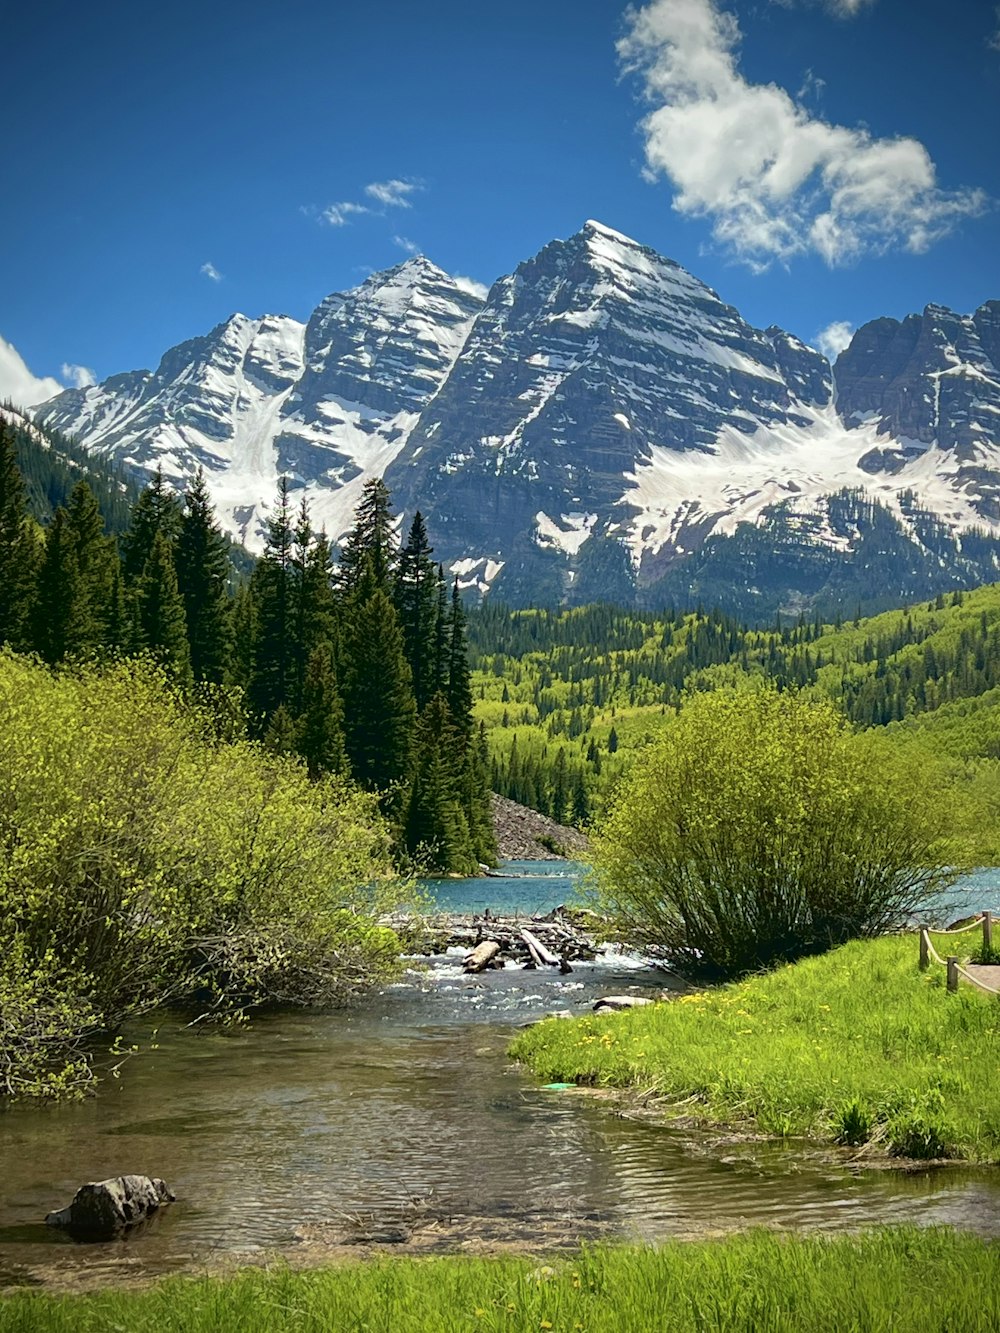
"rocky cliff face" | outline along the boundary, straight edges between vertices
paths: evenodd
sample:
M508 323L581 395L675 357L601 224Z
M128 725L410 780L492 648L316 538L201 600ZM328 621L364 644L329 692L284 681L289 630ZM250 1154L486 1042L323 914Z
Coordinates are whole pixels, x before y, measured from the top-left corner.
M67 391L41 407L40 420L78 438L101 454L117 457L151 472L158 466L178 485L203 466L223 520L232 534L255 550L261 546L267 513L281 474L309 496L315 520L338 537L348 525L365 478L381 475L405 442L421 410L445 378L482 303L481 295L420 257L373 276L355 290L328 296L305 325L282 315L253 320L238 314L203 338L192 340L166 352L155 374L143 371L118 376L90 388Z
M177 483L203 465L222 517L233 534L257 548L280 474L308 497L315 522L336 539L347 529L365 478L384 475L404 513L429 512L436 549L466 586L521 602L643 597L718 600L754 615L850 598L861 588L905 590L996 577L1000 521L1000 302L990 301L968 318L935 306L902 321L877 320L861 329L835 366L781 328L755 329L699 280L668 259L594 221L572 237L550 243L485 293L418 257L325 299L304 326L286 317L233 317L208 335L167 352L155 373L137 371L55 397L39 410L41 419L136 469L162 468Z
M622 480L659 448L696 455L711 451L721 428L805 424L800 391L822 405L831 397L830 368L820 355L778 330L756 331L712 291L673 262L593 221L573 237L553 243L494 285L446 382L421 416L407 447L389 468L386 478L403 509L425 508L434 514L441 548L450 560L505 559L513 533L567 555L575 555L589 536L626 535L631 519Z
M999 519L996 448L1000 438L1000 301L989 301L969 316L960 316L942 306L928 305L921 315L910 315L902 321L883 318L862 326L835 363L839 410L847 426L874 423L879 442L859 459L861 467L872 475L901 473L910 461L928 452L938 456L941 474L951 474L953 488L964 493L982 518L992 523Z

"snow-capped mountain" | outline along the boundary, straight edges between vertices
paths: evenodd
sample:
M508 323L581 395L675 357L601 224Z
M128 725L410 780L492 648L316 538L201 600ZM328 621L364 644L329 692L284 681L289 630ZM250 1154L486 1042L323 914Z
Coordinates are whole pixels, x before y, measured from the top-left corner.
M964 318L935 305L903 321L877 320L859 330L835 366L781 328L755 329L702 282L668 259L597 222L588 222L575 236L550 243L485 293L418 257L323 301L305 326L287 317L233 317L210 334L167 352L155 373L136 372L58 395L39 410L39 418L103 453L180 481L203 465L225 524L252 547L259 547L266 513L281 473L308 496L315 522L336 539L347 529L364 479L384 474L401 510L428 512L438 555L470 586L519 602L628 595L633 578L646 599L715 600L754 615L854 598L895 600L996 576L1000 565L1000 301Z
M159 466L178 485L203 466L222 520L235 538L259 550L279 477L285 474L308 495L315 524L337 537L348 527L365 478L381 475L404 444L421 411L446 376L482 303L481 294L468 282L453 279L420 256L368 279L358 289L326 297L306 325L283 315L251 319L238 313L205 336L168 350L155 373L139 371L113 377L99 385L66 391L40 407L38 419L78 438L94 450L151 472Z

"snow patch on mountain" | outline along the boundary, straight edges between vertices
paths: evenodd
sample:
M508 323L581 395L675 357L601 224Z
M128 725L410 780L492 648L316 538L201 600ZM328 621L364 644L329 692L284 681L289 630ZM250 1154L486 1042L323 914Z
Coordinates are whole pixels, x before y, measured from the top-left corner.
M823 498L843 488L862 490L889 509L906 528L910 525L901 496L911 491L921 507L938 514L950 527L958 531L984 525L983 515L960 487L961 462L954 452L904 438L892 442L904 461L893 475L874 475L859 464L868 451L886 446L875 419L848 429L832 407L802 409L808 424L774 423L766 428L744 433L730 425L722 427L712 451L686 454L657 445L626 479L630 484L620 502L637 512L628 526L629 544L637 565L645 553L655 555L666 549L685 554L685 534L696 528L699 543L712 534L732 535L740 523L759 523L769 507L783 503L796 515L823 515ZM847 549L844 537L819 528L819 539L835 549ZM1000 449L990 449L992 466L1000 466Z

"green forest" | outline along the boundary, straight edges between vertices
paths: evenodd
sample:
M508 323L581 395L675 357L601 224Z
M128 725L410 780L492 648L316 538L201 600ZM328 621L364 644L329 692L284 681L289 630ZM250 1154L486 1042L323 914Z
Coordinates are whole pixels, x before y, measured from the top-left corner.
M434 561L423 518L417 513L402 549L395 540L389 493L379 481L366 485L354 529L345 540L338 565L326 535L313 529L305 500L293 511L288 483L283 480L268 526L265 550L248 577L240 577L231 560L234 548L217 523L202 474L177 495L158 472L140 492L101 469L75 480L55 441L42 450L27 430L0 433L0 641L56 667L69 663L107 663L145 654L160 667L174 688L216 708L222 727L301 760L313 780L335 772L376 793L401 849L424 868L465 874L495 859L484 739L473 723L464 607Z
M584 826L599 816L610 792L634 751L654 739L663 721L690 694L724 687L755 688L766 682L834 702L857 728L885 728L902 743L922 746L933 761L949 764L950 780L966 787L970 822L975 826L981 803L1000 799L1000 586L990 585L967 592L957 591L895 611L833 624L801 620L764 629L749 628L713 609L644 614L604 605L561 611L515 611L488 603L470 619L476 717L487 727L493 789L562 820ZM984 826L976 833L978 854L985 863L1000 855L1000 846Z

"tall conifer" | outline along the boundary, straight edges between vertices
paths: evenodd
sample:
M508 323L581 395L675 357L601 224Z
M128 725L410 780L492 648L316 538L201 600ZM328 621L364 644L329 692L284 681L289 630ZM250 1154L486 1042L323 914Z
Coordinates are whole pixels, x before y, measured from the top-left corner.
M379 478L364 483L361 500L355 514L355 524L342 546L338 574L338 585L343 596L348 597L355 591L362 579L369 576L388 593L391 588L391 580L397 561L389 490Z
M178 681L185 682L190 678L190 656L185 624L184 603L178 587L172 546L165 532L161 530L156 532L136 593L136 627L139 646L153 654Z
M294 694L297 669L294 650L295 614L293 553L294 543L293 522L287 477L282 477L279 483L278 502L275 512L269 520L264 554L255 568L251 583L256 618L253 669L249 691L251 704L263 722L280 706L289 704Z
M343 708L339 690L333 653L329 642L321 642L311 650L306 670L303 693L303 711L298 721L297 749L306 762L310 778L315 779L325 773L344 773L348 768L344 741Z
M345 725L346 748L355 779L369 789L391 794L385 801L385 809L398 813L409 775L415 711L410 670L403 651L402 635L393 604L378 575L367 566L345 610L343 641Z
M27 648L31 635L31 609L37 568L41 552L33 524L27 514L25 488L17 465L13 436L4 421L0 419L0 644L8 643L16 650Z
M184 603L192 671L195 681L222 682L227 669L231 643L230 604L227 588L229 569L228 544L216 519L201 467L200 468L184 495L184 509L180 522L176 545L177 581Z
M39 573L37 595L35 602L33 636L34 647L47 662L54 664L85 651L91 642L89 631L91 624L87 600L77 563L77 544L66 510L59 506L46 533L45 550Z
M161 531L171 545L178 535L181 517L181 503L164 478L162 469L158 467L152 479L142 491L133 507L128 530L122 535L122 565L127 584L134 587L142 576L151 553L155 535Z
M412 522L407 542L400 553L397 573L395 598L404 640L404 648L412 673L414 694L418 711L423 709L440 686L437 658L437 639L439 608L437 567L431 559L432 552L422 514L418 510Z

